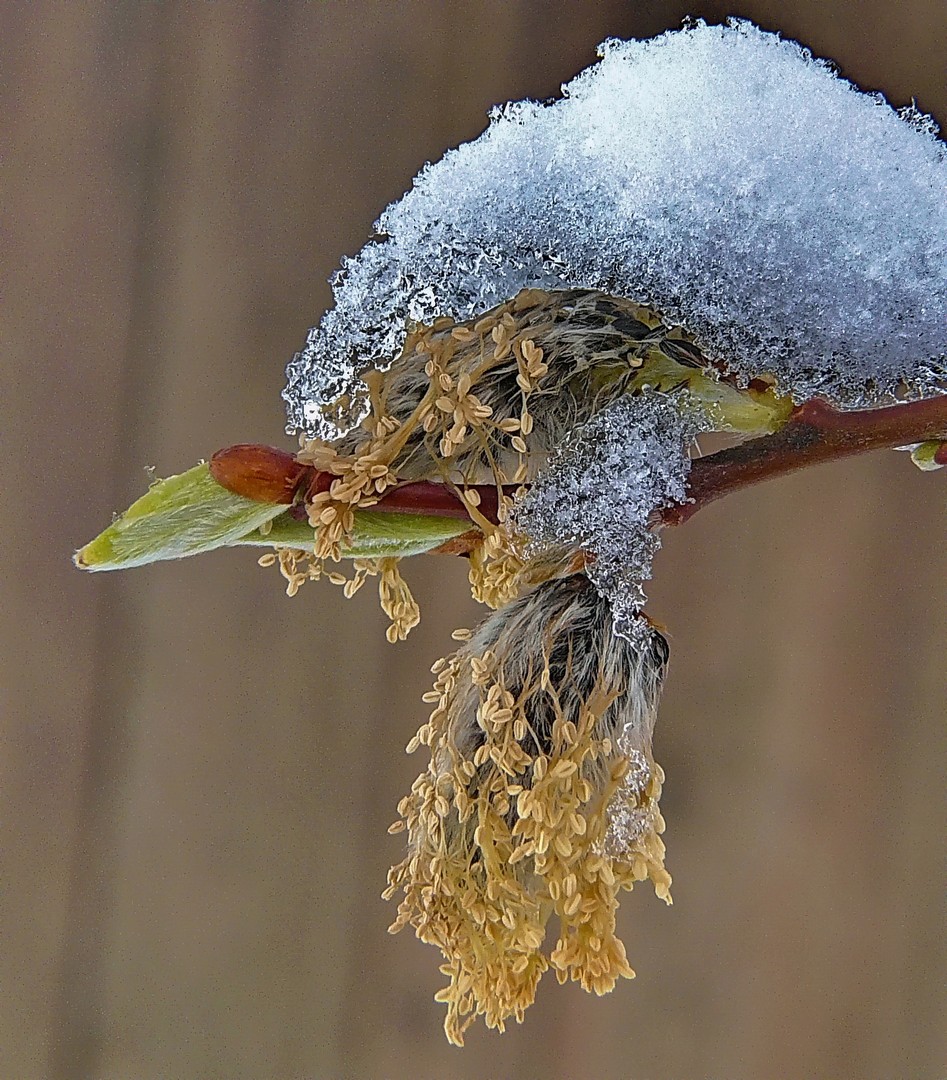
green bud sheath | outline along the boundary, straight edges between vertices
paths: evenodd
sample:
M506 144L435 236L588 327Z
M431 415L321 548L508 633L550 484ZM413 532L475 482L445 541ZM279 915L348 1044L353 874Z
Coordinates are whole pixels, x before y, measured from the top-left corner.
M78 567L94 571L131 568L162 560L181 558L230 544L284 512L286 506L253 501L229 492L213 479L206 462L185 472L156 482L100 535L76 553L74 560Z
M355 510L355 521L350 544L343 547L341 553L344 558L369 558L404 557L426 553L475 527L471 521L448 517L386 512L371 510ZM313 528L305 521L299 521L287 512L272 520L270 529L258 529L242 537L236 544L266 547L287 547L311 549L313 544Z
M911 457L915 465L923 471L933 471L944 467L944 448L947 444L939 441L929 441L916 445L911 452Z

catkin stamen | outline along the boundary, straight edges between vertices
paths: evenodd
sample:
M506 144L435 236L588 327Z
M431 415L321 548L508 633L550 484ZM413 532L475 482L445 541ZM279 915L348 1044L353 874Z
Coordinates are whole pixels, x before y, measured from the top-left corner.
M459 1044L476 1015L501 1031L508 1019L521 1020L543 972L552 967L560 981L573 981L599 995L633 974L614 928L619 893L650 877L659 895L669 899L658 799L663 775L650 756L650 736L665 657L661 636L651 631L642 648L613 642L607 608L584 578L551 582L495 614L450 657L437 663L434 689L424 697L435 708L407 749L430 748L430 763L398 807L399 819L392 828L408 833L408 856L390 871L385 897L403 894L391 932L411 925L419 938L441 948L448 984L437 997L448 1006L445 1027L449 1039ZM619 843L611 816L614 809L639 815L642 826ZM550 918L559 920L558 938L547 952L542 948ZM630 724L639 747L620 746Z

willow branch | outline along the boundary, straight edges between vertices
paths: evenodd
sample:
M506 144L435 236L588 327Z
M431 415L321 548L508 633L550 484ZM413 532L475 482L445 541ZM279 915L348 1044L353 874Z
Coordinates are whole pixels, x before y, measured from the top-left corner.
M665 508L658 513L658 525L682 525L702 507L737 490L811 466L873 450L947 438L947 394L879 409L841 411L816 398L797 408L788 422L777 433L755 439L692 462L687 485L688 501ZM451 489L440 483L419 482L398 487L380 499L378 510L466 517L466 509ZM489 520L496 521L497 492L494 486L483 485L476 488L481 497L479 509Z
M422 481L398 486L382 496L377 505L378 511L399 512L466 518L470 516L467 508L452 488L442 483ZM477 510L491 522L497 523L499 499L497 486L493 485L468 486L467 490L476 490L481 498ZM518 486L503 486L503 493L511 496L518 490Z
M947 394L882 408L841 411L816 398L797 408L781 430L694 461L688 476L687 501L663 508L655 513L654 525L681 525L707 504L740 489L813 465L873 450L947 439ZM329 488L335 476L299 462L291 455L271 447L240 445L218 452L210 462L211 473L222 486L248 498L272 503L297 504L293 511L305 516L301 502ZM398 485L385 492L374 506L377 511L467 519L470 513L455 488L439 482L420 481ZM499 491L495 485L475 485L480 498L478 510L488 521L497 522ZM947 451L943 447L935 456L936 463L947 464ZM513 495L517 487L502 487L503 494Z
M798 408L784 427L774 434L752 440L694 461L687 482L688 502L667 507L660 511L660 524L681 525L704 506L737 490L811 466L878 449L947 438L947 395L891 406L865 410L841 411L818 399L813 399Z

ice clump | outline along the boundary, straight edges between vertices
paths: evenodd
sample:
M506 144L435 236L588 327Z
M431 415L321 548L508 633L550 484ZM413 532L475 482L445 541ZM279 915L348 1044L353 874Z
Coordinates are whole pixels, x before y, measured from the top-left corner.
M659 541L649 522L656 508L684 501L690 462L687 450L701 426L699 414L681 408L674 396L648 392L641 396L619 398L573 434L514 510L514 526L529 538L526 555L539 556L557 548L585 550L592 557L587 567L588 577L611 602L615 631L633 640L644 628L636 617L646 600L642 584L648 578Z
M386 364L400 350L408 320L430 321L440 314L464 320L528 287L593 287L653 305L670 321L690 330L710 355L744 378L769 371L799 400L818 394L850 407L877 402L904 380L918 393L933 392L944 375L947 344L947 153L932 121L911 108L897 113L877 94L864 94L799 45L740 20L721 27L697 23L648 41L606 41L599 61L563 87L563 97L551 104L519 102L495 109L485 133L422 170L410 192L386 210L376 224L377 236L334 277L335 304L288 367L287 398L290 428L330 437L338 432L321 414L322 405L356 386L355 373L371 364Z

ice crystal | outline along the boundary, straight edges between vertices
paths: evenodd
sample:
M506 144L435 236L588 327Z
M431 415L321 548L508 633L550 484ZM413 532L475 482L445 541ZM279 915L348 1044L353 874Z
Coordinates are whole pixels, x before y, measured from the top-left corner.
M797 44L738 20L722 27L696 23L646 42L608 40L601 48L601 61L574 79L552 105L526 101L496 108L485 134L423 169L410 192L381 215L375 240L344 264L334 280L335 303L289 367L286 397L291 428L332 437L338 431L321 413L321 406L352 388L357 371L396 356L409 322L447 314L462 321L512 296L522 287L592 287L652 305L696 336L706 353L744 378L769 371L800 400L819 393L847 406L878 401L904 381L918 392L931 391L945 374L947 293L947 155L932 121L912 108L898 113L877 94L862 93Z
M549 547L581 548L591 556L587 573L600 592L610 600L616 632L630 638L641 633L643 624L636 616L645 603L642 583L651 576L651 563L659 543L656 534L648 527L652 512L659 507L684 500L689 463L687 449L699 426L699 418L682 410L674 397L654 393L634 398L619 398L574 434L516 508L515 525L529 537L529 554L540 555Z

